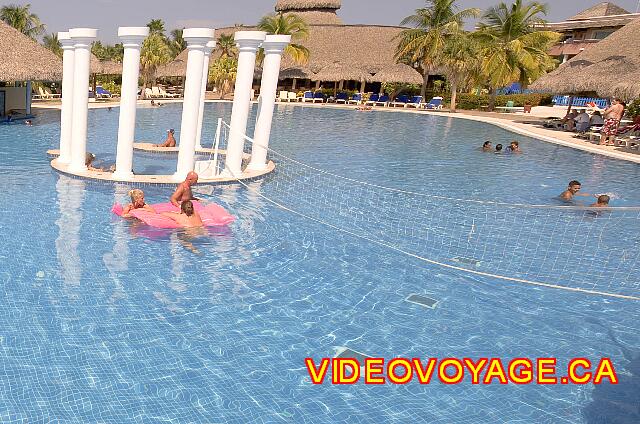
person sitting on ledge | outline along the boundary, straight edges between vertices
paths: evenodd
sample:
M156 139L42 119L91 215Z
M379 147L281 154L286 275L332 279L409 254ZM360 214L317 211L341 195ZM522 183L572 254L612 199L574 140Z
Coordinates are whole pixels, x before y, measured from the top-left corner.
M176 141L174 137L174 129L171 129L167 130L167 137L163 144L155 144L154 147L170 147L168 148L176 147Z
M187 201L194 200L199 200L193 197L191 186L198 182L198 174L192 171L187 174L185 181L179 184L170 199L170 201L175 207L180 207L180 203Z
M596 203L590 205L590 207L607 207L609 206L610 196L604 194L599 196L598 195Z
M132 217L129 214L131 210L138 209L145 209L151 212L156 212L151 206L146 204L144 200L144 192L139 189L133 189L128 193L131 198L131 203L126 206L123 210L122 217Z
M191 200L187 200L182 202L180 206L181 211L180 213L172 212L163 212L162 215L170 218L179 224L180 226L188 228L191 227L203 227L204 225L201 218L195 209Z

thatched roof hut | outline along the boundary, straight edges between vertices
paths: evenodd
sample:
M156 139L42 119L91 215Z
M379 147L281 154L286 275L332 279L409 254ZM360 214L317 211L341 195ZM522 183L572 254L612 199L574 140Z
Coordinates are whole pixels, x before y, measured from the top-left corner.
M391 65L384 68L380 71L368 78L368 82L377 82L386 83L401 82L415 84L423 84L423 77L413 68L404 64L394 64L396 65Z
M90 70L91 74L112 75L118 75L122 74L122 64L109 60L99 60L95 55L91 54L90 61Z
M341 7L341 0L278 0L275 7L276 12L281 13L294 13L302 18L309 24L331 24L338 25L342 24L342 20L338 17L337 12Z
M589 92L595 92L601 96L629 99L640 97L640 49L636 46L640 45L640 18L633 21L589 49L584 51L552 72L539 79L531 85L531 89L548 91L559 94L567 94Z
M0 59L0 81L10 82L30 80L51 80L53 81L62 79L62 60L53 53L33 40L5 23L0 21Z
M355 72L358 77L361 70L370 75L366 81L379 81L370 77L385 69L396 66L395 53L397 42L396 38L404 28L395 26L367 25L343 25L337 14L342 2L338 0L279 0L276 5L276 11L284 13L294 13L301 16L310 23L308 39L299 42L310 50L309 63L302 65L296 64L287 55L283 58L280 79L292 78L317 80L316 74L322 75L322 71L327 68L327 76L331 76L331 80L338 78L342 80L361 80L352 78ZM184 51L171 63L159 69L158 76L184 76L186 71L187 52ZM416 76L421 78L419 72L404 68L394 68L397 76L404 79L395 82L416 82ZM255 27L232 27L216 29L216 35L231 34L237 31L255 30Z
M596 17L622 15L630 13L628 11L610 2L602 2L583 11L568 19L570 21L584 20Z
M315 81L328 81L332 82L344 80L363 81L368 81L371 75L363 69L357 66L349 66L338 62L322 67L322 69L316 74L308 78Z

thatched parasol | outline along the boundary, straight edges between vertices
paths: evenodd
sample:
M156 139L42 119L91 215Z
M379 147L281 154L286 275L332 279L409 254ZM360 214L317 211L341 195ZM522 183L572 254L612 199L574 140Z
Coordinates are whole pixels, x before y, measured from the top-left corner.
M278 12L287 12L295 10L322 9L341 9L341 0L278 0L274 9Z
M423 79L420 73L413 68L405 64L393 64L385 67L380 71L369 77L368 82L375 82L388 83L397 82L415 84L423 84Z
M629 99L640 97L640 51L637 46L640 45L640 18L638 18L587 50L584 51L552 72L542 77L532 84L530 88L536 90L553 92L559 94L568 94L594 92L601 96Z
M0 61L0 81L10 82L30 80L35 80L58 81L62 79L62 60L49 50L39 44L35 41L3 22L0 22Z

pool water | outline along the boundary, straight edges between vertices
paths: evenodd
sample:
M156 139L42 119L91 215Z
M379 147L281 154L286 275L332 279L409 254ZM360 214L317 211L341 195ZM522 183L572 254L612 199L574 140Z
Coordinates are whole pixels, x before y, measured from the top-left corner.
M208 237L193 240L180 231L159 231L112 216L108 210L114 202L124 202L130 186L75 180L52 172L44 151L58 146L59 114L42 111L34 127L10 126L0 131L0 182L6 194L1 206L0 282L0 422L139 423L387 422L472 423L636 423L640 421L640 315L637 302L515 283L440 267L341 231L340 214L326 214L332 226L304 216L322 201L320 211L329 211L360 189L354 182L352 192L335 194L321 180L304 185L299 197L281 194L290 176L284 166L265 180L200 190L200 195L225 206L238 220L227 229L210 230ZM517 136L487 124L423 115L350 111L281 105L276 110L271 147L286 157L355 180L428 195L511 203L552 204L570 179L580 179L586 192L614 194L613 206L640 206L639 166ZM611 357L620 379L620 385L448 385L364 386L311 385L303 358L332 357L343 347L379 357L503 357L556 357L561 365L572 357ZM115 160L118 109L89 111L89 150L106 162ZM180 104L138 110L136 140L161 142L167 128L175 128L179 140ZM135 154L135 172L168 173L175 169L175 158ZM203 139L212 143L217 116L230 120L230 104L207 104ZM525 154L514 156L486 154L477 149L487 139L505 144L517 138ZM166 202L170 188L144 188L148 203ZM439 301L433 310L404 300L415 292ZM288 200L286 206L302 215L276 207L269 199ZM637 227L632 227L627 242L637 241ZM360 209L378 211L363 202ZM442 213L452 213L446 200ZM455 222L442 220L443 228Z

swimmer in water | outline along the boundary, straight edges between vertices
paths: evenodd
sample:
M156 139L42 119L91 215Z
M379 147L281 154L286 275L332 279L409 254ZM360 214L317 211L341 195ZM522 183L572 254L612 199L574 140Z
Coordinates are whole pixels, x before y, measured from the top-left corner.
M500 154L502 153L502 148L503 148L502 144L497 144L495 148L495 152L493 153Z
M163 212L162 215L170 218L183 227L188 228L203 227L204 225L200 216L194 208L193 204L190 200L186 200L182 202L180 207L181 211L180 213L172 212Z
M184 182L178 185L176 189L170 199L170 201L175 207L180 207L180 203L189 200L199 200L193 197L191 186L198 182L198 174L192 171L188 173L186 178Z
M131 198L131 203L129 204L123 209L122 216L127 218L131 217L130 212L135 209L144 209L149 211L155 213L155 211L151 206L146 204L144 198L144 192L139 189L134 189L128 192Z
M511 145L507 147L507 152L509 153L516 154L520 154L522 153L520 149L519 148L519 144L517 141L513 141L509 144Z
M590 207L607 207L609 206L610 196L604 194L599 196L598 195L596 203L590 205Z
M493 150L492 146L491 141L486 141L483 143L482 150L484 152L489 152Z
M568 202L572 201L575 196L590 197L594 195L586 193L578 193L581 189L581 183L576 180L572 180L569 184L567 189L558 197L563 200Z

